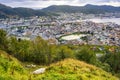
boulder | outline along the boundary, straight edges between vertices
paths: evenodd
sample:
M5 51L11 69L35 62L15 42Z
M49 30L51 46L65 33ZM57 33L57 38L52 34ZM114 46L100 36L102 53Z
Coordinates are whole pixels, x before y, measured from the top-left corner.
M41 68L32 72L34 73L32 74L41 74L45 72L45 68Z

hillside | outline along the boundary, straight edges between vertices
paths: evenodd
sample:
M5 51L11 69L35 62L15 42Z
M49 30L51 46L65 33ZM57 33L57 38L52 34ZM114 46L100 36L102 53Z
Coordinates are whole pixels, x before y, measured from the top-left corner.
M103 70L92 65L90 65L84 62L72 59L65 59L65 60L58 62L54 64L51 64L47 69L46 73L41 75L37 78L36 79L40 78L40 80L49 80L47 79L52 80L119 80L119 79L111 75L111 74L104 71Z
M17 14L16 11L14 11L11 7L1 4L0 5L0 18L10 17L8 16L12 15L16 15Z
M50 15L50 13L48 14L47 12L39 11L41 10L36 10L29 8L21 8L23 7L18 8L14 8L1 4L0 5L0 18L7 18L16 16L21 17L25 17L38 16L45 16Z
M0 50L0 80L27 80L28 78L26 75L27 71L23 68L23 65L22 67L19 61L13 57L9 55L3 51Z
M61 5L60 6L56 5L50 6L46 8L44 8L41 10L36 10L29 8L21 8L23 7L14 8L1 4L0 5L0 18L4 18L17 17L15 16L20 17L24 17L39 16L44 16L55 15L59 15L54 13L59 12L67 12L69 13L80 12L88 14L92 14L90 13L95 14L109 12L120 12L120 7L116 7L103 5L104 6L90 5L90 4L83 6L75 6Z
M50 6L41 10L45 11L56 12L70 12L68 13L76 12L80 12L89 14L93 13L92 14L102 13L109 12L120 12L120 7L107 6L107 5L100 6L87 4L88 5L82 6L75 6L61 5L56 5Z
M118 78L111 75L111 74L104 71L103 70L92 65L90 65L84 62L72 59L66 59L62 61L52 64L49 66L47 66L46 71L45 73L37 75L30 74L29 71L31 72L36 69L37 67L34 69L35 68L28 69L22 66L20 62L18 60L4 52L5 51L0 51L0 80L118 80Z

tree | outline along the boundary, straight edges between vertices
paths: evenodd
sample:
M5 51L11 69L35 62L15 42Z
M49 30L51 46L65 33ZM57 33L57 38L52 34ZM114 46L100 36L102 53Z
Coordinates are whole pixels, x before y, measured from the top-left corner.
M34 59L34 63L35 62L39 64L50 64L51 62L51 58L50 45L44 40L40 37L37 37L33 42L32 46L33 46Z
M8 47L8 43L6 35L8 34L4 31L5 30L0 29L0 49L7 51Z
M116 52L106 53L102 58L101 56L101 60L104 64L105 63L109 64L112 69L112 71L116 73L120 72L120 51Z
M32 50L31 45L31 41L25 40L18 40L14 37L11 37L9 40L9 49L10 53L20 60L23 61L30 61L31 56L30 58L31 55L32 57L31 52L31 48Z
M59 46L57 50L56 57L56 61L57 61L67 58L74 58L73 51L71 49L64 45L60 46Z
M88 48L82 48L81 50L77 51L76 55L77 59L84 61L91 64L96 64L97 61L96 56L94 52Z

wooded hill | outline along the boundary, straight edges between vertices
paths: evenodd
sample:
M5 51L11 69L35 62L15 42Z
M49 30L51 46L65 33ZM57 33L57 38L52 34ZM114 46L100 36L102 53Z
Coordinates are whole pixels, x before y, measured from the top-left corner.
M24 17L39 16L44 16L57 15L56 12L65 12L72 13L79 12L87 14L98 14L108 12L114 12L112 13L116 12L120 12L120 7L116 7L104 5L103 6L91 5L90 4L83 6L73 6L63 5L57 6L59 5L53 5L46 8L36 10L29 8L24 8L20 7L18 8L14 8L1 4L0 5L0 18L4 18L17 17L15 16L20 17Z

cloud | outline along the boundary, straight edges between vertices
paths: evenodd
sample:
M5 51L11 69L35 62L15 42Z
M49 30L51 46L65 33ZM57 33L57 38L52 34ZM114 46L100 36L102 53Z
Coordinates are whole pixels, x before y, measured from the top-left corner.
M103 5L108 5L117 6L115 7L120 6L120 0L119 1L118 3L118 1L114 1L106 2L100 3Z
M6 4L6 5L14 7L21 7L36 8L42 8L52 5L67 5L78 6L82 6L87 4L102 5L109 5L116 6L120 6L119 3L120 5L120 0L0 0L0 3Z
M28 7L33 8L41 8L46 7L52 5L68 5L69 1L70 0L7 0L9 1L5 0L7 1L3 0L6 1L3 3L9 5L7 6L16 7L26 7L30 8Z

